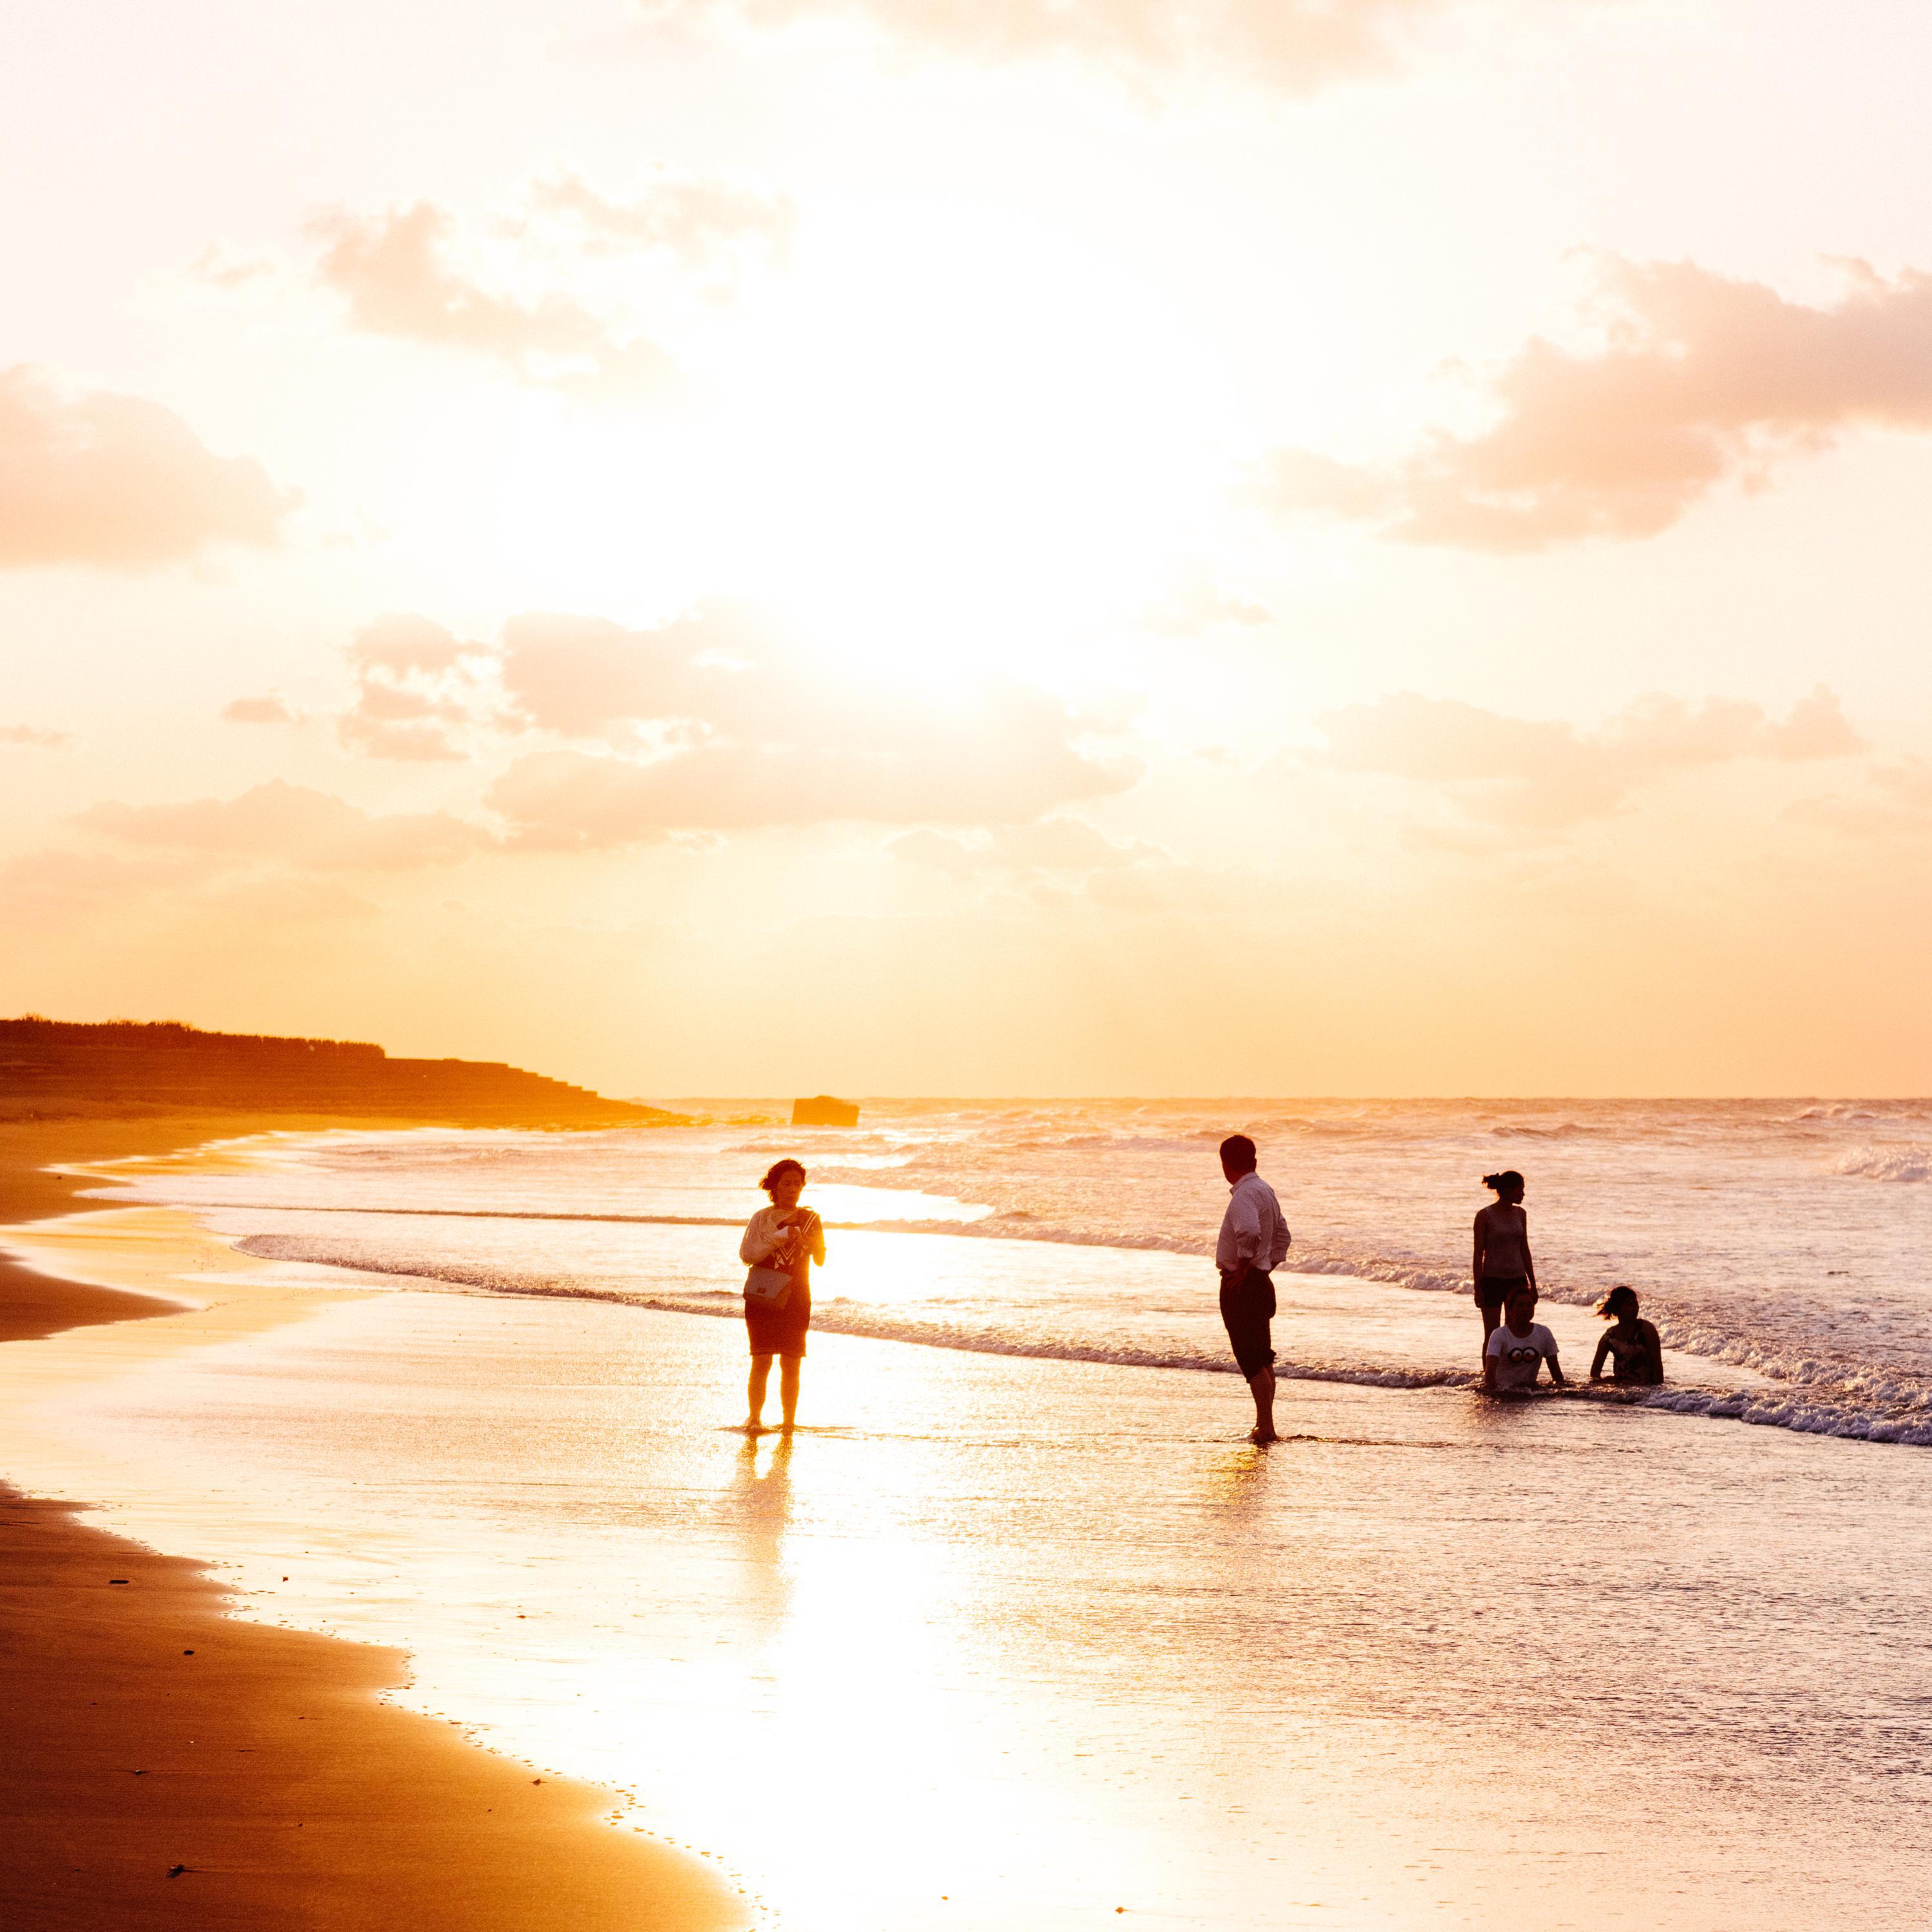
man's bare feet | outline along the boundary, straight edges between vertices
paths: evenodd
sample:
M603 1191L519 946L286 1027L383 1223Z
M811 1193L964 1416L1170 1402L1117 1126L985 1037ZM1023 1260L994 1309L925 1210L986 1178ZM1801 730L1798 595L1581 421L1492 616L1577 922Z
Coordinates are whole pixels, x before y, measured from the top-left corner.
M1282 1438L1272 1428L1264 1429L1258 1425L1249 1432L1248 1440L1257 1446L1264 1446L1279 1442Z

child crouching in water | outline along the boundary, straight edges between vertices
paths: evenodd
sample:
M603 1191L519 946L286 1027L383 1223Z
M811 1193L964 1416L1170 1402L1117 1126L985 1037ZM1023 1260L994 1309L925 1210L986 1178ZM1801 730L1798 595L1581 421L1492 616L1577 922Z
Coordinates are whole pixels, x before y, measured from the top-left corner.
M1620 1284L1607 1295L1595 1312L1614 1324L1599 1341L1591 1367L1591 1381L1600 1381L1606 1357L1611 1359L1613 1381L1622 1384L1657 1385L1664 1381L1660 1339L1654 1325L1640 1318L1640 1301L1634 1289Z
M1561 1370L1556 1340L1548 1328L1534 1321L1538 1294L1533 1288L1526 1283L1514 1286L1504 1300L1504 1321L1490 1334L1484 1353L1484 1391L1493 1394L1526 1392L1534 1388L1541 1364L1547 1359L1552 1384L1558 1388L1568 1386Z

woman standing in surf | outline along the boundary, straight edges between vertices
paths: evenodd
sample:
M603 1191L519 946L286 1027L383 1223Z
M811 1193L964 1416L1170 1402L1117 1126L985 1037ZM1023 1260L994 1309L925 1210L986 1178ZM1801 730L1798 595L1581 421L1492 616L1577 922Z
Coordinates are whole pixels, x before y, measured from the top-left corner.
M772 1355L780 1357L782 1429L794 1429L811 1312L809 1270L814 1260L822 1265L826 1258L821 1222L817 1213L799 1204L808 1174L801 1163L788 1158L773 1165L760 1184L772 1204L753 1214L741 1242L740 1258L752 1269L745 1288L744 1308L752 1358L748 1386L748 1430L760 1428Z
M1508 1170L1484 1177L1484 1185L1496 1192L1497 1201L1479 1210L1474 1217L1472 1278L1474 1298L1482 1318L1484 1346L1499 1322L1507 1296L1513 1288L1526 1284L1535 1292L1534 1269L1527 1232L1526 1216L1521 1204L1525 1191L1524 1178L1517 1171Z

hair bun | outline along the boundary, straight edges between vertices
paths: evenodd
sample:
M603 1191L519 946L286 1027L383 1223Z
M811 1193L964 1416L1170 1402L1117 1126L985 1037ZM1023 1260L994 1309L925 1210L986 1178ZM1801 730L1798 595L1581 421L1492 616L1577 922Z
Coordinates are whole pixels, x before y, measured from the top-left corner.
M1482 1177L1482 1186L1493 1190L1498 1186L1502 1178L1500 1173L1492 1173Z

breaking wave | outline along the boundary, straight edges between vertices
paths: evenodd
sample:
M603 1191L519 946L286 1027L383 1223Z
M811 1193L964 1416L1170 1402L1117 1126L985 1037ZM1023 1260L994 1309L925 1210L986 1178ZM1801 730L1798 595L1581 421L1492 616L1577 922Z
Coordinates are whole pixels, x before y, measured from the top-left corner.
M1919 1376L1814 1359L1786 1360L1732 1336L1659 1324L1666 1348L1754 1370L1774 1379L1774 1386L1738 1390L1676 1384L1645 1391L1606 1386L1575 1388L1575 1396L1659 1412L1878 1443L1932 1447L1932 1382ZM460 1292L590 1300L664 1312L738 1319L742 1303L735 1290L702 1291L678 1294L612 1288L519 1270L468 1264L383 1262L360 1249L303 1237L260 1234L239 1241L239 1251L259 1258L302 1262L440 1285ZM813 1326L829 1333L976 1353L1194 1372L1237 1373L1222 1353L1184 1346L1158 1348L1017 1336L980 1324L888 1315L830 1297L814 1300ZM1280 1359L1276 1373L1286 1380L1338 1383L1396 1390L1474 1389L1480 1378L1467 1370L1342 1360ZM1304 1272L1360 1275L1361 1270L1336 1263Z
M1867 1146L1851 1150L1832 1164L1830 1172L1844 1176L1892 1182L1921 1183L1932 1179L1932 1149L1925 1147L1886 1148Z

